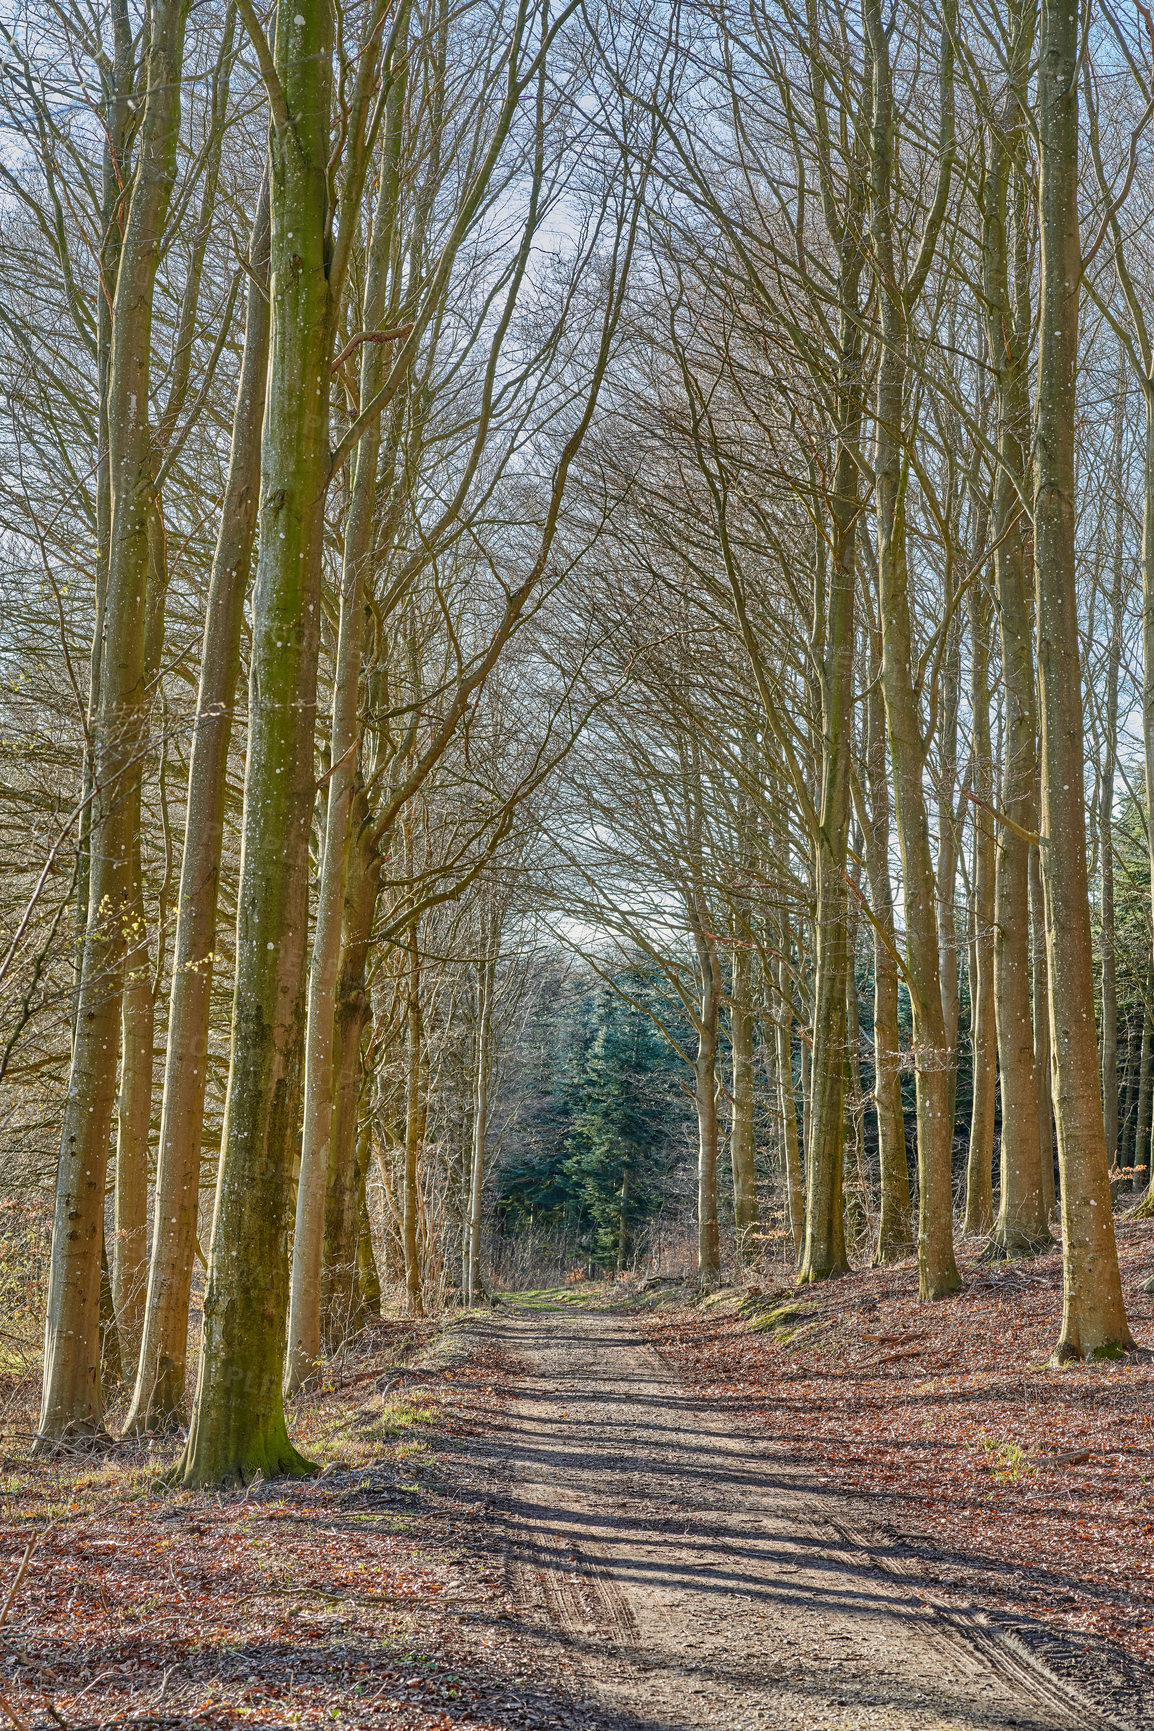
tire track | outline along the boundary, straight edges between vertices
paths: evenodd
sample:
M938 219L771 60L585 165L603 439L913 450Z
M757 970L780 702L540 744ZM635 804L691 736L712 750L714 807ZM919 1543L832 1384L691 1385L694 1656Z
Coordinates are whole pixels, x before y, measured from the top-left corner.
M531 1651L533 1671L605 1710L600 1723L667 1731L1058 1731L1130 1731L1102 1714L1012 1639L981 1617L933 1601L912 1568L887 1555L831 1509L831 1495L733 1429L722 1415L688 1395L622 1313L564 1311L505 1314L491 1324L527 1371L514 1390L500 1452L505 1493L499 1500L522 1640Z

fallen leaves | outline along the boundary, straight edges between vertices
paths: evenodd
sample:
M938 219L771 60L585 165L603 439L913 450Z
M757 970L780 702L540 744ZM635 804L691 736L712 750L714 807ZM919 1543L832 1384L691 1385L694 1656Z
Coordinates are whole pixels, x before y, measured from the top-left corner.
M964 1292L929 1307L919 1303L913 1262L859 1273L805 1291L805 1307L819 1326L791 1334L758 1330L740 1310L671 1308L649 1314L644 1323L696 1391L748 1418L782 1456L805 1466L814 1476L871 1504L877 1522L902 1530L935 1592L1112 1639L1150 1661L1154 1652L1154 1365L1126 1361L1052 1368L1048 1360L1061 1320L1061 1264L1057 1251L1021 1264L981 1265L977 1243L963 1246ZM1154 1268L1154 1224L1120 1221L1118 1247L1133 1326L1144 1311L1139 1294Z
M153 1731L220 1731L224 1727L396 1727L398 1731L447 1731L464 1723L481 1731L527 1724L506 1688L513 1666L492 1638L506 1588L469 1549L470 1531L443 1485L439 1454L447 1439L492 1422L495 1363L463 1330L382 1323L361 1337L319 1389L295 1404L292 1424L301 1446L328 1457L327 1439L338 1439L339 1458L316 1480L260 1484L239 1495L195 1495L166 1488L161 1475L177 1447L125 1443L102 1457L45 1463L9 1455L0 1476L0 1605L7 1595L10 1617L0 1636L0 1718L19 1731L139 1724ZM429 1362L401 1367L396 1359L420 1349ZM449 1602L468 1598L469 1614L448 1612Z

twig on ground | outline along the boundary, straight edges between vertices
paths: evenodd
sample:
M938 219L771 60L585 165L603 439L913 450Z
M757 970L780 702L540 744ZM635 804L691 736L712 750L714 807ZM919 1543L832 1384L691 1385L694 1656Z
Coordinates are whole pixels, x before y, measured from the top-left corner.
M0 1609L0 1627L4 1624L35 1552L48 1529L46 1528L34 1535L27 1545L13 1581L3 1605Z
M29 1731L28 1725L19 1715L4 1695L0 1693L0 1707L7 1716L17 1731Z

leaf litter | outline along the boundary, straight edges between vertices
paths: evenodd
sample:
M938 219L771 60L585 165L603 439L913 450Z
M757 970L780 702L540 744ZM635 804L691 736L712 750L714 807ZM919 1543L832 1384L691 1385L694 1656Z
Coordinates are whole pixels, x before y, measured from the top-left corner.
M1047 1623L1071 1636L1109 1641L1147 1670L1154 1661L1154 1364L1132 1359L1055 1367L1048 1360L1061 1328L1061 1257L1057 1250L1026 1261L983 1264L980 1243L959 1245L963 1291L931 1305L919 1302L914 1261L866 1270L807 1289L735 1290L733 1303L660 1309L645 1324L696 1393L743 1416L778 1456L807 1469L818 1482L859 1499L941 1599ZM1153 1345L1154 1223L1118 1221L1119 1257L1132 1332L1139 1344Z
M167 1731L188 1727L341 1725L439 1731L465 1723L482 1731L548 1722L526 1696L514 1649L501 1631L509 1600L504 1577L478 1531L478 1510L456 1499L443 1469L474 1429L492 1422L498 1364L490 1345L458 1324L383 1323L367 1330L326 1370L323 1387L292 1402L290 1428L301 1451L330 1464L313 1480L261 1482L235 1494L191 1494L163 1482L181 1444L124 1442L96 1455L47 1462L18 1457L10 1436L0 1472L0 1604L11 1601L0 1625L0 1722L20 1731L128 1726ZM551 1722L567 1724L562 1702Z

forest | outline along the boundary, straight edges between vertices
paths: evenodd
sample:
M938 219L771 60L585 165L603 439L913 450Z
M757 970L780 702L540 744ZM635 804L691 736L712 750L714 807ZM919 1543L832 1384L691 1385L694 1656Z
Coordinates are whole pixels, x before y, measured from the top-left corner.
M276 0L11 0L0 19L0 1424L13 1485L139 1471L153 1457L190 1509L329 1471L342 1450L308 1418L357 1366L378 1363L458 1337L483 1405L489 1352L562 1395L547 1353L600 1328L609 1389L628 1305L699 1370L731 1349L699 1331L739 1302L764 1328L907 1300L891 1337L854 1322L843 1350L941 1334L976 1352L983 1332L1035 1328L1029 1293L1049 1281L1029 1364L1148 1411L1145 1262L1154 1233L1154 18L1142 0L906 0ZM833 1703L781 1721L838 1726Z

